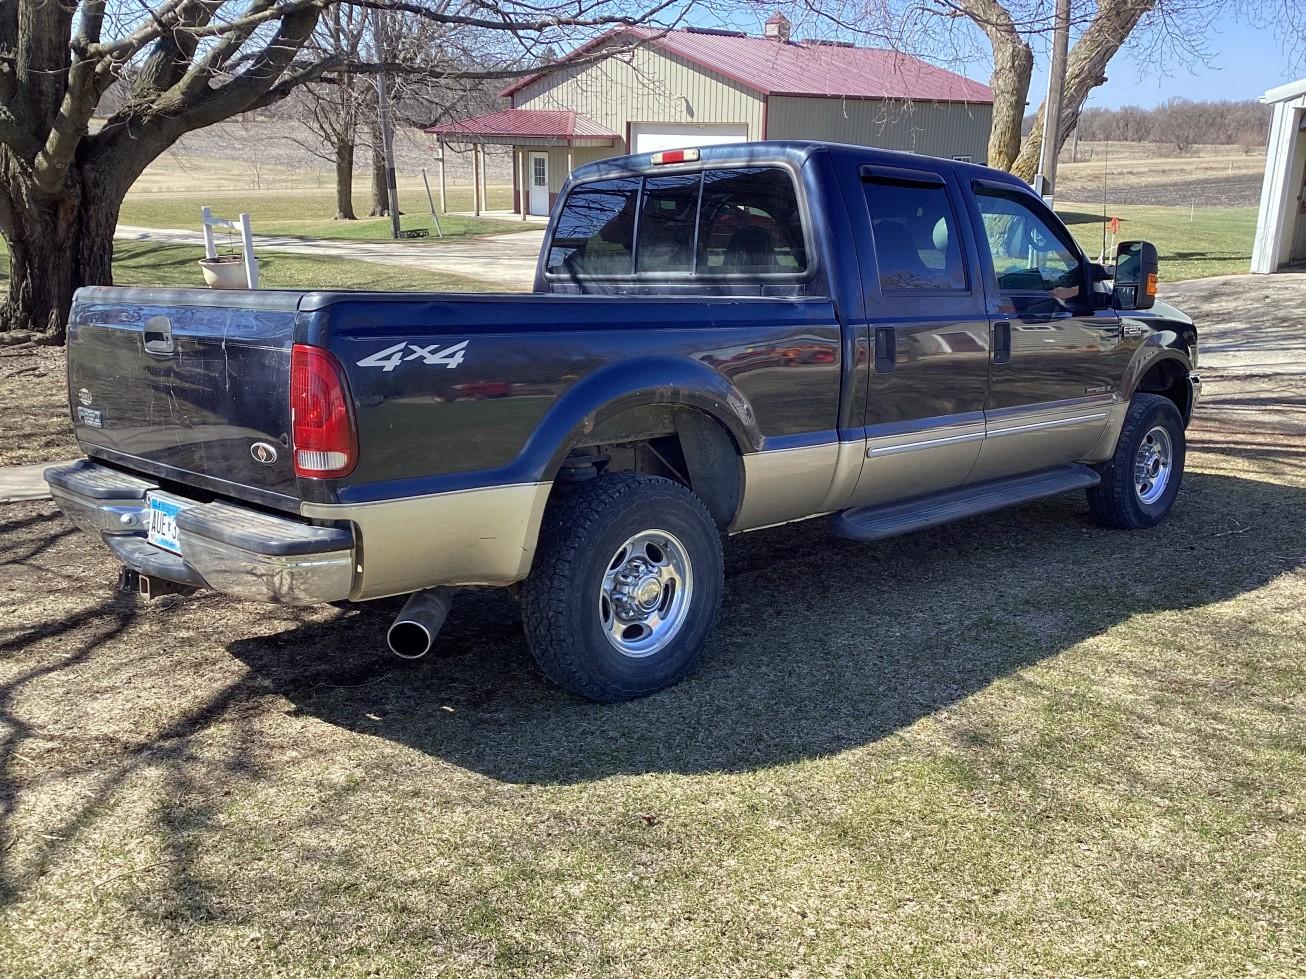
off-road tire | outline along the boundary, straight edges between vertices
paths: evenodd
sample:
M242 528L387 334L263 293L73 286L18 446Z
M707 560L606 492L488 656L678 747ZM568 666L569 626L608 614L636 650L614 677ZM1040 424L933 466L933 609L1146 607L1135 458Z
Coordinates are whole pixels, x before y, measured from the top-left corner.
M1168 515L1180 490L1186 453L1185 432L1182 416L1172 401L1159 395L1139 394L1132 399L1112 458L1099 469L1103 480L1086 491L1092 518L1102 526L1120 529L1144 529L1156 526ZM1163 428L1170 439L1171 460L1169 477L1160 496L1148 503L1141 498L1135 476L1135 464L1145 438L1157 427Z
M540 671L564 689L597 702L613 702L647 696L680 681L695 667L716 619L723 590L723 555L719 530L702 501L683 485L665 478L633 473L614 473L583 482L558 495L547 508L532 568L521 588L522 616L528 644ZM636 658L620 651L607 636L599 612L604 576L614 555L631 536L654 528L673 535L684 547L694 576L680 625L664 648Z

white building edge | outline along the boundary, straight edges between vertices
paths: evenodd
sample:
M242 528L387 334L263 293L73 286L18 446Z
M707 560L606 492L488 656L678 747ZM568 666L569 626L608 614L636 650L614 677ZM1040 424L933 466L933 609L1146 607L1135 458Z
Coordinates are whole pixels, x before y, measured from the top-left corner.
M1252 254L1251 271L1255 273L1273 273L1289 265L1306 262L1306 79L1268 90L1260 100L1273 107L1261 201Z

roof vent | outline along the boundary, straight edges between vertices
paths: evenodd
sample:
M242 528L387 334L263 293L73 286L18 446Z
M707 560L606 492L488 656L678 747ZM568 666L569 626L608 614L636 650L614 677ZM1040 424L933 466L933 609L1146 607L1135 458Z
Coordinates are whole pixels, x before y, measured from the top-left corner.
M782 43L788 43L792 32L792 24L783 14L777 11L768 18L764 25L764 36Z
M699 34L706 35L728 37L746 37L747 35L742 32L719 29L690 26L683 29L687 33Z
M835 40L817 39L805 39L799 43L805 46L814 47L856 48L855 42Z

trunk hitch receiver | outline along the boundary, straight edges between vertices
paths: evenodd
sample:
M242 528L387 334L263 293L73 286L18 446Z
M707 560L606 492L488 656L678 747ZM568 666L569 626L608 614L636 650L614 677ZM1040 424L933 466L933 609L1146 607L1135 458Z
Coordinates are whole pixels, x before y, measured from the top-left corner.
M197 591L196 587L171 581L161 578L144 575L130 568L120 568L116 589L121 592L137 594L149 600L168 594L188 595Z

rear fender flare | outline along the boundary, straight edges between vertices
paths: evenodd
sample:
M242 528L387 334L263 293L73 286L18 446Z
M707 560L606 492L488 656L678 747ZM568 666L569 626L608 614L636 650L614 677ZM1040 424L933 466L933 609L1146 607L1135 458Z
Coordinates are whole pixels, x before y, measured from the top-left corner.
M525 449L526 456L546 459L540 478L551 481L574 445L608 418L634 408L659 405L693 408L715 419L725 427L742 453L759 451L764 441L751 403L726 377L695 361L681 358L651 357L611 365L583 379L556 402L537 427Z

